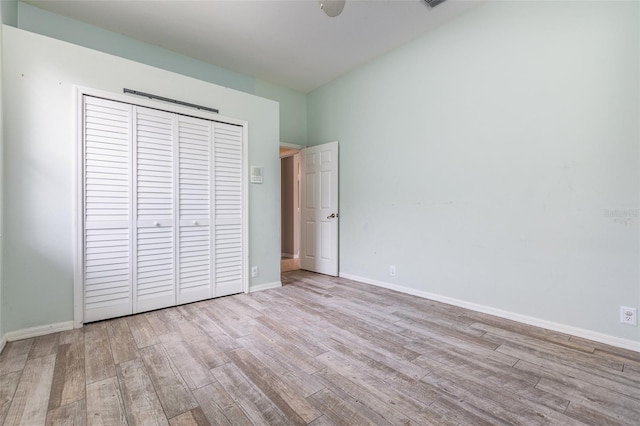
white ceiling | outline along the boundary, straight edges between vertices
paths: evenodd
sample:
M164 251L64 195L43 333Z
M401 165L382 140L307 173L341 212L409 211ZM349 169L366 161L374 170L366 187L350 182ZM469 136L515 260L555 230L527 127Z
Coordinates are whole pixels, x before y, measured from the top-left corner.
M324 14L316 0L155 0L141 1L119 0L102 1L54 0L24 0L29 4L192 57L225 68L306 93L392 49L411 40L477 5L478 1L450 0L430 10L419 0L348 0L341 15L332 19Z

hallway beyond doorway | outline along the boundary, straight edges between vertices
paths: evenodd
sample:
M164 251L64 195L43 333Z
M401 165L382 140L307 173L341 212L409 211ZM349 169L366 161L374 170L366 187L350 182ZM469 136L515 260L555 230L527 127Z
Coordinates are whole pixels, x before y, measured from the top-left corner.
M300 265L299 258L283 258L285 257L281 258L281 273L286 272L298 270L300 269Z

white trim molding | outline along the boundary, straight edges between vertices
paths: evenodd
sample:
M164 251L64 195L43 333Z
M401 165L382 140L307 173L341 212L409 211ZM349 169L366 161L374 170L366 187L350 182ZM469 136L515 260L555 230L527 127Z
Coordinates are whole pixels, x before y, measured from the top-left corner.
M452 305L510 320L582 338L587 339L617 347L634 351L640 352L640 342L634 341L568 325L516 313L492 307L419 290L399 285L362 277L347 273L340 272L339 276L343 278L420 297L427 299Z
M301 149L305 148L305 146L286 142L280 141L280 147L284 148L293 149Z
M74 321L67 321L65 322L55 323L18 330L6 333L5 338L7 342L11 342L24 339L50 334L63 331L72 330L74 327Z
M281 281L274 281L276 282L265 283L257 285L251 286L249 290L249 293L251 293L270 289L282 287L282 285Z

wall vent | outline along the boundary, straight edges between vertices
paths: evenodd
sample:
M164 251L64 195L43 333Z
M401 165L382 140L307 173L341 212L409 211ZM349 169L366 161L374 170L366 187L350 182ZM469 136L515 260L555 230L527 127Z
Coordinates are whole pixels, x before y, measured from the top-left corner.
M447 0L421 0L430 10Z

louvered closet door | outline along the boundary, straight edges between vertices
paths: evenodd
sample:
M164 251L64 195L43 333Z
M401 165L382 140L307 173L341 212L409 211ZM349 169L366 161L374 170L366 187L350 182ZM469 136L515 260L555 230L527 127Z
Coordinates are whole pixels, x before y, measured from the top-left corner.
M82 189L84 206L82 222L83 249L84 323L242 292L246 275L244 221L244 176L243 127L107 100L85 96L83 100Z
M136 224L134 290L134 313L175 305L174 246L175 237L174 232L174 144L177 118L174 114L140 107L136 107L135 122L136 167L135 171L136 201Z
M130 180L131 132L132 106L125 104L85 96L83 104L84 133L83 138L83 167L84 217L83 225L84 247L84 321L87 322L125 315L132 313L132 283L130 277Z
M214 197L215 225L214 238L215 296L222 296L242 292L245 266L243 259L243 193L243 140L242 127L226 124L214 123Z
M179 183L179 204L178 209L179 221L178 268L178 303L187 303L214 297L211 270L211 228L210 224L211 202L211 158L213 142L212 122L188 117L180 116L178 120Z

